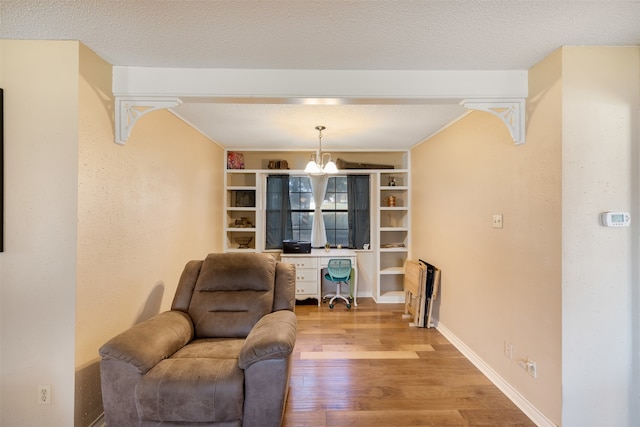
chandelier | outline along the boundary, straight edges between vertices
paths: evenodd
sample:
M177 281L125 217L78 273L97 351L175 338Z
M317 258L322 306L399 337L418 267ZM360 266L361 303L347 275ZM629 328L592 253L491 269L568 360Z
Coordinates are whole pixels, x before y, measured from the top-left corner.
M335 163L331 159L331 153L322 153L322 131L326 129L324 126L316 126L315 128L319 133L319 146L317 151L311 155L311 158L303 172L313 175L333 174L338 173L338 170ZM328 156L328 160L326 164L324 162L325 156Z

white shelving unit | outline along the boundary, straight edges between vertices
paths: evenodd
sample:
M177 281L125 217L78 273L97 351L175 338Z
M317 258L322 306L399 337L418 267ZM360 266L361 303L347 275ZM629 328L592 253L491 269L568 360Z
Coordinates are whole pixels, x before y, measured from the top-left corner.
M371 231L372 271L362 275L367 281L365 286L371 286L371 295L377 303L404 303L404 264L409 257L410 239L410 194L409 151L390 151L369 153L359 152L331 153L349 162L393 165L394 169L345 169L342 173L367 174L371 176ZM225 252L264 252L264 206L265 177L269 174L303 174L303 169L309 157L309 151L255 151L247 150L243 152L245 169L226 169L224 176L225 199L224 204L224 240L223 247ZM306 270L311 268L305 264L297 267L305 277L298 278L297 297L302 298L317 295L319 284L307 279ZM272 160L286 160L290 169L268 169ZM236 239L249 236L252 240L247 247L240 247ZM395 205L391 207L388 201L392 195L395 199Z
M382 170L376 173L378 193L378 205L375 222L378 226L377 245L376 249L378 253L376 283L373 290L373 296L377 303L391 303L404 302L404 264L408 257L409 251L410 200L409 173L407 169Z
M226 252L256 251L256 247L261 219L258 208L261 194L258 190L258 170L234 170L228 169L225 174L225 203L224 248ZM241 246L238 240L243 238L250 239L248 245Z

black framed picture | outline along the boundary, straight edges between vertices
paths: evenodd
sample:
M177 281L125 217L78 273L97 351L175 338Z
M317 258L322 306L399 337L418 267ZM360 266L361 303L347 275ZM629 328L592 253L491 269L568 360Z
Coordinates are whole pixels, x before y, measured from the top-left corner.
M255 207L255 191L251 190L239 190L235 192L235 207Z

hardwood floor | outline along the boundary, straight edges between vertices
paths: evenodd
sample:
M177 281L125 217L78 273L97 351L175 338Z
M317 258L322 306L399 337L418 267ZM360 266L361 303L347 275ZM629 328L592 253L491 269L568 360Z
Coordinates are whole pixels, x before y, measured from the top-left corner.
M330 426L536 426L520 410L435 329L409 327L408 320L402 318L404 304L375 304L371 298L358 300L359 305L348 311L343 303L330 310L327 305L297 305L298 333L284 423L284 427Z

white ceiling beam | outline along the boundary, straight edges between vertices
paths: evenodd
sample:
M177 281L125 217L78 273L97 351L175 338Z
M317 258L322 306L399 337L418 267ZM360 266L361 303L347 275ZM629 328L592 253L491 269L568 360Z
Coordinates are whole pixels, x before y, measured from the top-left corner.
M379 98L434 99L439 100L473 98L526 98L528 87L526 70L506 71L429 71L395 70L279 70L152 68L115 66L113 70L113 91L115 95L142 95L187 97L292 98L324 97L343 98Z
M181 102L269 103L322 104L444 104L459 103L477 110L477 104L471 104L474 100L500 102L523 103L528 93L528 72L524 70L476 71L363 70L276 70L156 68L114 66L113 71L113 91L116 101L116 142L124 143L142 111L147 112L160 108L170 108ZM509 129L514 136L514 129L524 129L524 107L517 114L508 118L519 121ZM524 142L524 136L517 135L516 142ZM500 118L509 127L508 121L492 110Z

